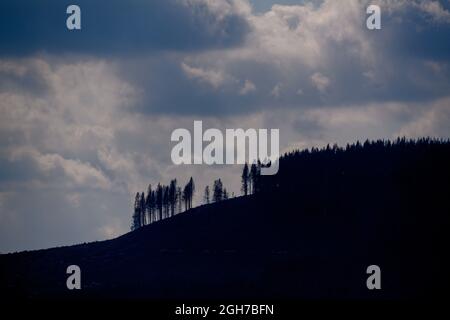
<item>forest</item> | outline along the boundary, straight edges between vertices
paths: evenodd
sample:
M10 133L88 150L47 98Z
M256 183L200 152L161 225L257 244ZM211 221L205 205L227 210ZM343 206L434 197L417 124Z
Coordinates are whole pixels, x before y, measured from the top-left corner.
M409 299L441 299L448 297L449 267L448 251L450 220L450 165L450 141L426 138L414 140L401 138L394 141L375 141L357 142L344 147L332 146L293 151L281 157L278 175L259 176L260 163L244 165L238 177L242 188L240 196L228 196L219 178L206 189L202 204L194 207L192 199L196 188L192 178L181 188L174 179L166 186L159 184L137 197L133 216L135 229L115 239L36 251L0 255L0 291L7 292L9 299L26 297L69 299L179 299L184 302L193 299L338 299L388 300ZM82 290L66 290L66 267L76 263L82 270ZM370 290L366 287L367 269L371 265L378 265L381 271L381 290Z
M375 192L375 188L386 182L383 177L391 180L402 176L407 180L414 177L415 183L428 181L425 176L413 176L409 174L415 165L433 170L433 161L440 161L449 155L449 141L430 138L413 139L399 138L394 141L382 140L358 142L341 147L337 145L293 151L285 154L280 158L280 171L275 175L261 175L261 168L265 165L260 161L243 166L241 177L241 190L242 196L264 193L271 193L271 197L284 198L280 203L285 203L291 199L299 196L299 190L304 201L296 205L310 211L327 210L333 206L340 208L342 200L352 192L357 195L361 190L357 188L370 174L372 180L370 189ZM154 190L150 184L146 193L136 193L132 218L132 230L160 220L172 217L193 207L193 199L196 189L192 176L183 188L179 187L176 179L171 180L168 186L158 183ZM227 200L231 197L220 179L216 179L213 184L212 188L206 185L203 197L203 205ZM391 191L399 196L403 194L404 188ZM318 209L319 202L325 206ZM367 172L368 167L374 172ZM424 157L417 157L418 153ZM236 197L233 192L231 198ZM410 161L405 160L410 156Z

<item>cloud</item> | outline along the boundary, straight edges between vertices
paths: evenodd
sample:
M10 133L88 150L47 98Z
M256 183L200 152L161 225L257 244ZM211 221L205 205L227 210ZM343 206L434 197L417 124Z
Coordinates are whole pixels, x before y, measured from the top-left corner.
M434 1L378 1L382 7L382 30L373 33L365 28L365 1L298 1L296 5L271 5L267 11L253 13L248 1L181 0L137 2L121 2L81 1L83 25L82 33L70 33L58 25L65 25L65 4L45 1L25 4L34 17L15 11L22 2L1 2L0 7L0 169L0 251L35 248L108 238L129 231L133 193L146 189L148 183L166 183L175 176L181 185L193 175L198 187L197 202L204 186L220 176L229 190L239 195L239 166L174 166L170 158L170 133L177 128L192 128L194 120L203 120L204 128L280 128L281 151L337 143L342 145L358 140L428 135L448 137L450 77L448 62L450 58L448 6Z
M80 206L82 202L82 196L78 193L72 193L74 194L70 194L66 195L66 198L69 203L74 207L76 208L80 207Z
M0 79L9 79L9 86L0 90L0 183L1 204L0 250L26 249L44 247L103 239L107 233L105 228L113 223L115 235L129 230L129 208L132 193L142 188L149 182L160 178L156 158L151 156L155 149L166 155L159 146L167 144L164 137L170 129L154 126L135 111L134 107L140 96L138 91L118 76L114 62L98 59L90 59L86 61L56 61L48 57L32 57L34 58L0 59ZM38 90L30 90L36 84L40 85ZM21 195L26 195L26 201L20 200ZM155 134L153 130L162 134Z
M98 228L98 232L102 237L104 239L111 239L113 238L121 235L123 231L122 229L122 225L120 219L111 219L114 221L109 221L109 223Z
M43 51L53 53L71 53L112 55L139 54L157 50L200 50L206 48L220 48L237 45L241 42L247 31L246 21L243 17L250 8L244 1L234 0L154 0L150 1L130 0L125 2L118 0L80 0L76 3L81 9L81 30L69 31L66 27L66 10L68 3L59 1L45 0L39 2L22 0L9 0L0 2L0 55L27 55Z
M444 22L449 23L450 21L450 12L444 8L443 7L441 3L437 1L422 1L415 4L424 12L428 14L437 22Z
M445 12L444 6L436 6L433 1L409 2L379 1L383 11L383 29L378 32L369 31L365 26L367 1L327 1L317 2L303 1L296 5L273 5L269 11L259 14L246 11L243 16L249 28L240 45L226 48L154 56L146 60L141 60L133 67L126 61L122 63L122 76L145 94L142 111L151 114L176 114L223 115L246 114L273 107L273 102L267 96L278 96L276 107L284 109L300 108L307 109L319 106L334 106L385 101L427 101L446 96L450 89L449 70L444 67L450 56L450 44L446 39L450 34L450 24L444 19L434 19L424 8L440 8ZM440 75L430 71L430 61L442 67ZM247 94L253 89L252 83L258 90L258 94ZM279 82L283 84L282 89L276 87ZM300 87L302 94L298 94Z
M311 80L314 86L322 93L323 93L326 91L330 84L330 82L329 78L318 72L316 72L311 76Z
M28 158L34 162L40 170L46 174L50 174L58 170L62 170L63 174L69 179L69 185L72 183L78 187L91 188L98 188L107 190L111 188L111 183L102 171L92 166L91 164L82 162L77 159L66 159L58 154L43 154L34 149L23 147L19 147L11 151L9 159L12 162L18 161L24 158Z
M220 71L210 70L204 70L200 68L198 68L192 67L183 62L181 65L183 69L183 70L189 78L193 79L197 79L201 82L207 83L211 85L213 87L217 89L219 86L223 84L225 80L225 76Z
M281 83L277 83L273 88L270 93L273 97L278 98L280 96L281 92L282 85Z
M418 111L412 112L414 115L413 120L401 127L398 133L399 136L416 137L422 137L426 136L448 138L450 137L450 98L445 98L435 102L431 105Z
M244 84L240 91L238 92L242 95L245 95L252 92L256 91L256 87L254 83L253 82L249 80L245 80Z

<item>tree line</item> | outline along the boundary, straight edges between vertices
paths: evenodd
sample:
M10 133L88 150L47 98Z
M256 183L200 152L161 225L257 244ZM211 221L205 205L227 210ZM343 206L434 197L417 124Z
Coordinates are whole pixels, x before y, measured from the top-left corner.
M195 191L195 184L192 176L183 188L179 187L176 179L171 180L168 186L160 183L153 189L151 184L149 185L146 193L142 192L137 192L135 196L131 230L135 230L145 225L171 217L177 214L190 209L193 207L193 199ZM244 196L254 194L261 191L261 169L262 165L259 160L249 166L246 162L241 175L241 191ZM229 199L230 195L228 191L224 186L221 178L214 180L212 187L208 185L204 188L203 204L215 203ZM233 192L230 197L235 197Z
M313 147L309 149L296 150L286 153L279 158L279 172L274 175L257 175L255 183L255 193L270 194L272 198L276 196L284 203L289 199L299 199L301 194L305 201L298 202L297 206L315 207L317 203L326 203L333 207L333 203L341 201L350 190L356 194L363 191L356 186L364 184L368 178L374 180L370 187L384 188L382 178L389 179L398 179L403 175L407 177L413 175L413 166L431 166L430 159L437 163L438 159L449 150L450 140L429 138L409 139L404 137L393 140L367 140L363 142L358 141L341 147L336 144L332 145L327 145L321 148ZM400 193L401 188L397 188L395 192ZM394 185L386 182L386 185Z
M244 165L241 177L241 190L243 195L246 196L250 194L254 194L260 191L261 183L261 170L262 164L259 160L255 163L251 164L250 169L247 163Z
M398 180L402 183L404 177L409 177L411 173L425 167L433 168L449 152L450 140L427 138L413 139L399 138L393 141L385 140L358 142L341 147L336 145L292 151L281 156L279 160L280 171L275 175L261 176L261 168L265 165L258 161L250 165L244 164L241 175L241 191L243 196L258 194L269 195L281 204L288 203L288 199L296 199L298 208L306 212L327 212L342 205L342 201L348 194L359 195L363 192L368 192L367 188L363 190L357 186L363 185L368 179L372 181L370 185L372 193L394 183L385 183L385 179ZM146 196L143 192L136 194L132 226L133 230L147 224L167 218L193 207L194 183L192 177L183 188L177 186L176 178L167 186L158 184L154 191L150 185ZM216 179L211 186L206 186L204 190L203 204L227 200L230 196L221 179ZM418 182L429 183L424 177L415 177ZM396 188L397 194L403 194L403 188Z
M224 187L222 182L220 178L216 180L215 180L212 187L212 193L211 195L211 190L209 186L208 185L205 187L203 199L203 203L205 204L209 204L213 202L220 202L220 201L229 199L230 195L226 188Z
M137 192L135 196L131 230L135 230L145 225L171 217L177 214L188 210L193 207L193 199L195 192L195 184L192 176L183 188L177 185L177 179L171 180L168 186L160 183L153 189L151 184L149 185L146 193L142 192ZM203 199L203 204L208 204L212 202L218 202L229 199L230 195L220 178L214 181L212 188L212 193L209 186L205 187Z
M192 176L184 187L185 188L178 187L176 179L171 180L169 185L163 185L159 182L155 189L153 189L151 184L148 186L147 193L141 192L136 193L134 204L134 209L132 219L132 224L131 229L134 230L150 223L174 216L174 215L183 211L183 205L185 210L192 208L193 198L195 191L195 184Z

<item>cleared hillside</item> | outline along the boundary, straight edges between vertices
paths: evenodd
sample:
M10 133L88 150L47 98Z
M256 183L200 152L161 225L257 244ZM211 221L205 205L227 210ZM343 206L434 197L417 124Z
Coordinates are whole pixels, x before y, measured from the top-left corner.
M95 298L202 299L227 298L269 299L328 298L374 299L447 298L449 221L450 145L446 142L399 143L395 145L377 144L358 146L354 149L294 153L281 159L279 175L262 179L259 193L195 208L171 218L141 228L112 240L87 244L0 256L1 291L8 299L25 298L91 299ZM79 265L82 271L82 290L69 291L66 287L66 267L72 264ZM366 268L373 264L380 265L382 272L382 290L369 291L366 286Z

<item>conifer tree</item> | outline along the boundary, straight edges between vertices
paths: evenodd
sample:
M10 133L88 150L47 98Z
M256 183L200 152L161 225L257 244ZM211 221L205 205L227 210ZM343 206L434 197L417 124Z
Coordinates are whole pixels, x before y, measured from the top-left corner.
M249 187L249 171L247 163L245 163L241 177L241 183L242 181L241 190L245 196L248 195Z
M205 187L204 196L204 204L209 204L210 202L210 193L209 186L207 186Z

